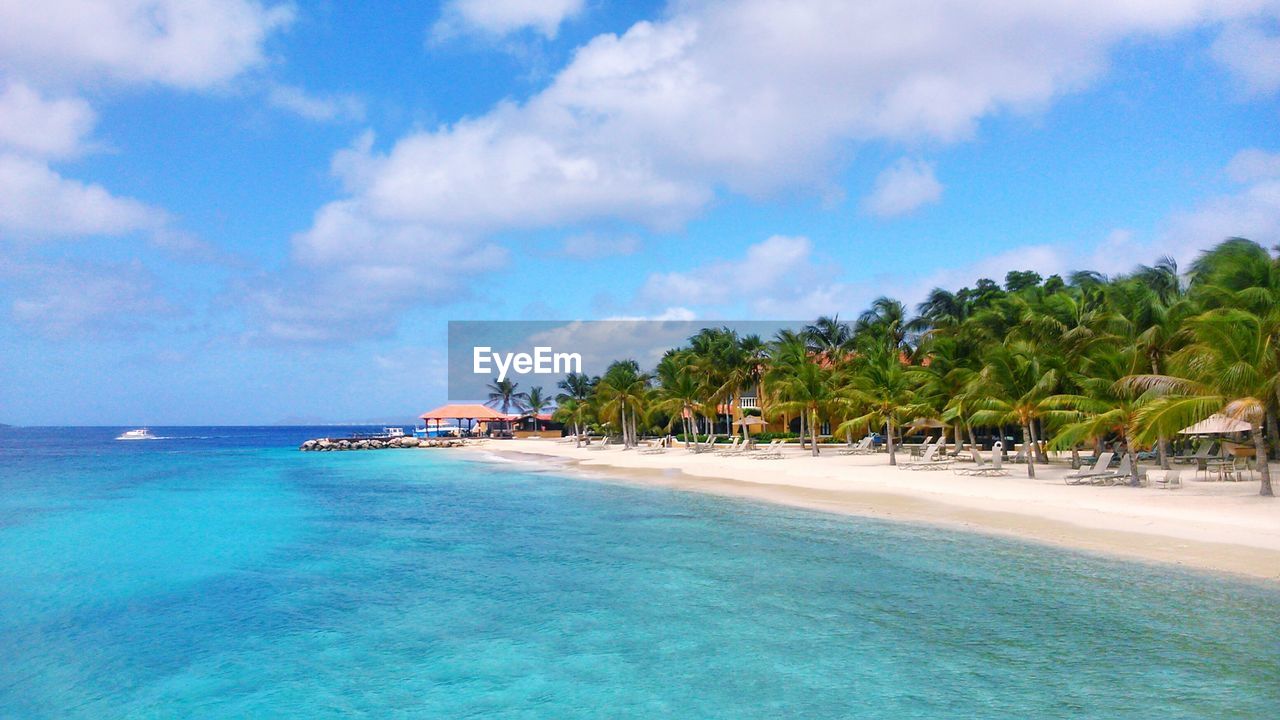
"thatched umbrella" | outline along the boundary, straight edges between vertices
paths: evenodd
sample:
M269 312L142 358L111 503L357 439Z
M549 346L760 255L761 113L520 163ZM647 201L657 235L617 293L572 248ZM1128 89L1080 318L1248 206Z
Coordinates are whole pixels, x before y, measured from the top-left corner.
M746 441L750 443L750 433L749 428L752 426L767 426L768 422L757 416L746 416L741 419L734 422L734 425L742 427Z
M1217 413L1201 421L1179 431L1180 435L1221 435L1241 433L1253 430L1254 426L1247 422L1229 417L1221 413Z

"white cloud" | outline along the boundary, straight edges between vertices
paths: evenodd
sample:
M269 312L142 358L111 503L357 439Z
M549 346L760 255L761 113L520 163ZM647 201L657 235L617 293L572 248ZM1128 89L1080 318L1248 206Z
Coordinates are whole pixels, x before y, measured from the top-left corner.
M943 187L935 177L933 165L920 160L902 158L876 176L874 191L862 203L863 211L881 218L895 217L909 213L924 205L935 203L941 198Z
M371 223L366 215L353 205L335 204L327 206L312 229L293 238L292 257L298 269L282 283L277 277L263 278L239 292L249 307L260 338L269 341L321 343L392 334L403 314L415 304L478 300L494 289L487 288L475 293L470 282L473 278L505 266L508 253L498 246L459 235L443 234L425 225Z
M10 306L10 313L15 322L29 332L53 339L69 339L118 334L149 326L159 319L175 315L177 310L157 293L155 278L137 262L106 265L74 265L65 262L54 264L29 264L0 266L0 275L12 278L17 290Z
M130 83L157 82L183 88L201 88L223 82L264 61L262 45L269 34L292 21L293 11L289 5L266 7L255 0L51 0L35 3L18 0L0 0L0 55L7 69L28 78L57 81L107 79Z
M298 87L287 85L277 84L271 86L267 93L267 100L273 106L294 113L303 118L315 121L359 121L365 118L365 104L357 97L347 94L320 96L311 94Z
M640 250L641 244L639 237L630 234L618 236L605 235L589 232L568 236L562 241L560 252L567 257L583 260L591 260L614 256L631 256Z
M1240 151L1231 159L1226 168L1227 176L1238 183L1247 183L1255 180L1280 177L1280 153L1273 153L1257 148L1251 148Z
M995 113L1037 110L1064 93L1080 90L1106 70L1109 49L1119 44L1250 18L1271 0L1089 0L1049 3L898 0L852 3L835 0L740 0L674 2L660 21L637 23L621 35L601 34L581 47L544 90L522 102L503 101L483 115L404 135L383 151L364 141L334 157L334 169L348 193L333 206L362 223L426 240L440 235L478 238L497 231L569 226L601 219L632 221L659 228L675 227L698 214L722 192L759 196L805 190L825 195L860 142L937 144L970 138L978 122ZM917 177L917 201L937 191ZM316 214L317 225L328 217L328 207Z
M149 229L156 244L194 249L199 243L166 226L166 214L141 202L113 195L101 186L64 177L48 163L84 153L97 116L85 99L69 96L55 97L36 88L89 85L161 83L181 88L202 88L221 83L264 61L263 44L269 34L292 20L290 6L265 7L256 0L51 0L41 3L0 0L0 228L6 235L32 239L98 234L117 235Z
M96 121L96 115L85 100L77 98L48 99L23 82L11 81L0 90L0 147L39 157L63 158L81 153L84 139L91 131Z
M684 272L657 273L650 275L638 293L638 299L643 305L661 307L673 303L723 309L745 308L756 318L804 317L811 312L828 312L843 305L851 290L850 286L834 281L839 269L814 255L812 242L806 237L773 236L747 247L741 258L718 261Z
M1231 23L1214 42L1211 51L1214 58L1228 68L1241 80L1248 91L1258 94L1270 94L1280 89L1280 34L1276 30L1277 23L1273 21L1269 29L1261 23L1248 24L1241 22Z
M584 45L547 88L522 104L503 102L484 115L400 138L386 153L367 151L358 164L365 172L347 181L349 191L382 220L426 222L477 231L548 226L606 217L670 226L695 215L722 189L756 196L793 188L827 188L854 143L871 140L948 142L969 137L979 119L999 110L1034 108L1085 84L1105 68L1108 48L1126 38L1174 32L1244 12L1235 0L1105 0L1082 3L932 3L739 0L719 3L681 3L665 21L638 23L622 35L602 34Z
M41 161L24 158L9 154L0 154L0 228L14 235L37 239L96 234L118 235L139 230L160 228L165 222L165 214L133 199L116 197L100 186L64 178Z
M530 27L548 38L554 38L563 22L580 14L584 8L585 0L451 0L445 7L441 18L433 28L433 35L438 38L444 38L467 31L475 31L500 36L506 35Z

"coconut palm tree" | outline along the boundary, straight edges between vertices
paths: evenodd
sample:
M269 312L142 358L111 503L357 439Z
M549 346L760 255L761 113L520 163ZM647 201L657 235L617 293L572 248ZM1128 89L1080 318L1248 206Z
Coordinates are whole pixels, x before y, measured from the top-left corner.
M519 399L520 409L526 418L533 417L535 433L541 430L538 415L542 414L551 404L551 400L545 394L542 386L535 386L525 393L521 393Z
M558 422L573 425L574 433L575 448L581 447L581 439L582 431L589 419L590 411L588 402L575 399L567 396L564 400L560 400L552 416Z
M1273 496L1267 446L1263 426L1268 420L1268 408L1280 391L1280 355L1277 332L1259 317L1244 310L1220 309L1208 311L1187 322L1193 342L1175 355L1172 362L1173 375L1136 374L1125 378L1124 383L1138 390L1149 390L1162 395L1141 413L1139 439L1149 440L1162 434L1168 436L1215 413L1219 413L1252 424L1255 456L1261 480L1260 495Z
M823 417L829 417L832 412L849 403L835 371L808 355L802 363L776 368L768 378L772 399L769 408L773 413L792 413L802 415L808 425L812 456L819 456L817 429Z
M1145 370L1145 358L1136 346L1131 345L1120 349L1099 348L1085 360L1082 371L1070 373L1074 386L1080 389L1078 393L1053 395L1042 403L1048 410L1046 416L1059 420L1062 424L1050 445L1053 449L1073 449L1084 442L1107 436L1118 437L1129 460L1132 471L1131 485L1139 482L1136 440L1141 432L1142 411L1156 396L1122 380Z
M911 335L906 308L901 302L891 298L882 296L873 301L870 308L860 315L855 325L855 334L861 338L872 337L902 353L909 353L911 349L909 342Z
M637 418L642 414L648 395L648 377L640 371L638 363L632 359L612 363L596 385L596 394L599 400L599 412L602 417L617 417L622 434L624 446L627 450L637 445Z
M1035 465L1040 458L1037 425L1050 409L1044 402L1058 389L1059 371L1030 343L1023 341L1013 341L1007 344L993 347L984 358L984 365L971 384L976 398L973 404L976 409L969 418L974 424L995 427L1013 424L1021 428L1027 453L1027 473L1029 478L1035 478Z
M585 374L577 373L569 373L556 384L561 391L556 397L556 402L561 403L568 399L573 399L584 403L591 398L595 385L600 378L592 378Z
M952 337L941 335L927 336L919 350L922 364L907 371L907 378L916 385L916 401L928 410L925 415L943 422L943 442L945 447L947 423L955 424L954 438L958 450L962 443L962 428L965 424L966 413L962 412L966 391L977 371L968 365L969 358L965 355L962 344ZM970 429L970 442L977 443Z
M494 382L487 385L488 399L485 404L499 410L504 414L509 414L510 408L514 405L518 407L519 396L518 383L508 379L495 379Z
M916 401L915 383L908 373L908 368L903 362L898 348L871 342L860 353L862 357L858 368L849 380L846 396L853 415L835 430L839 433L861 432L873 427L883 427L890 465L896 465L895 433L902 423L925 409Z

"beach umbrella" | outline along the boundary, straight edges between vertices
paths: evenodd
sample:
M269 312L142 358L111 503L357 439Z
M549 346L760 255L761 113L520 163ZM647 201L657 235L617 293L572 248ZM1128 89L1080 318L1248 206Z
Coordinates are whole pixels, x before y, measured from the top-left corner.
M1221 435L1246 432L1253 430L1253 425L1247 422L1235 419L1222 414L1218 413L1179 431L1180 435Z
M742 427L747 440L750 441L749 428L752 426L767 426L768 422L757 416L745 416L733 424Z

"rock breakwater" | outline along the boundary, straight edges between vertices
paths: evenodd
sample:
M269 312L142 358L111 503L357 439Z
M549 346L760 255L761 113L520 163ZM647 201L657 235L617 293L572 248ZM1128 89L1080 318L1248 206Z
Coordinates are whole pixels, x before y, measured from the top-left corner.
M316 452L416 448L439 448L458 447L465 444L463 440L452 438L423 438L407 437L373 438L324 438L308 440L299 446L299 450L307 452Z

